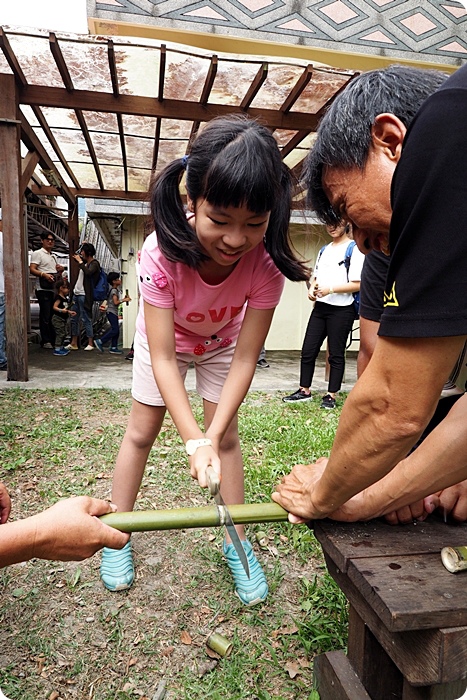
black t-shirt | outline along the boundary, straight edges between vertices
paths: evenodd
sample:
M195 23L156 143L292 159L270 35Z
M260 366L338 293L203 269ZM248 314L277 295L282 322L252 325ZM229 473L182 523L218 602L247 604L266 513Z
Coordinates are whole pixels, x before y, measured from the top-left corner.
M59 303L58 305L59 309L67 309L69 306L69 302L68 298L65 298L58 294L54 297L54 304L59 299ZM53 314L57 316L63 320L68 320L68 313L64 312L57 311L54 307Z
M467 334L467 64L450 77L437 92L425 101L408 130L401 157L393 177L391 195L393 212L390 233L391 261L389 267L384 296L384 310L381 320L380 335L395 337L439 337Z
M383 311L383 297L389 264L389 257L378 251L372 251L365 255L361 276L360 291L360 316L371 321L379 322Z

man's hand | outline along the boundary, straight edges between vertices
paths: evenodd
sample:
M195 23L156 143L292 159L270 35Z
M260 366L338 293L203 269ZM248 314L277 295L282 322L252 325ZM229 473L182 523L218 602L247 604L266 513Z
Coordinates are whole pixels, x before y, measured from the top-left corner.
M11 500L8 492L4 484L0 481L0 524L6 523L10 514L11 510Z
M424 499L424 505L426 510L430 513L437 509L443 517L447 518L448 514L453 519L459 522L463 522L467 520L467 479L453 486L447 488L435 494Z
M319 480L328 462L327 458L321 457L314 464L304 465L295 465L290 473L282 478L281 483L276 487L276 491L272 495L272 499L278 503L289 512L289 522L296 523L306 522L310 520L326 517L327 513L319 512L315 507L312 498L313 491L316 484Z
M67 561L74 560L78 561L89 557L104 546L120 550L129 540L129 535L110 527L102 522L97 516L116 511L116 507L106 501L83 496L60 501L45 511L32 517L35 528L35 533L32 557L38 557L44 559Z

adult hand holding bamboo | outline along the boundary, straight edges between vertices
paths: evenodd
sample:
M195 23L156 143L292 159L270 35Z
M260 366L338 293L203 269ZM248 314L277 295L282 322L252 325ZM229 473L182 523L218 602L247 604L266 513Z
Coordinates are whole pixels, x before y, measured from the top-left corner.
M106 501L83 496L60 501L39 514L20 520L0 525L0 567L36 558L64 561L79 561L91 556L105 545L119 550L125 545L129 538L127 534L118 531L108 526L97 517L107 513L115 512L116 507Z

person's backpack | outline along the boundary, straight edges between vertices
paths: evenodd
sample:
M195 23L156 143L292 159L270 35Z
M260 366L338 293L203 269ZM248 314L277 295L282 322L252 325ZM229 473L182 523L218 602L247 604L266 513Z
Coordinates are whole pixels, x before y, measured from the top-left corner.
M354 240L349 242L347 247L345 257L342 263L346 267L347 279L349 282L349 271L351 260L352 253L354 248L356 244ZM353 303L355 311L356 318L360 317L359 316L360 296L360 291L352 293L354 299Z
M100 268L98 280L94 285L93 290L93 300L101 302L107 300L108 294L108 288L107 275L104 270Z

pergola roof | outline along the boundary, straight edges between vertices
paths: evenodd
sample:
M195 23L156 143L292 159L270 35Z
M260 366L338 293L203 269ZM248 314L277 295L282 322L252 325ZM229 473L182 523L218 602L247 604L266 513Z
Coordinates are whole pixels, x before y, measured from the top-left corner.
M210 53L174 44L160 44L153 40L114 39L42 32L26 33L19 29L0 29L0 73L14 73L18 87L22 156L35 151L40 159L32 172L32 191L40 195L61 194L72 207L77 197L144 199L152 173L173 159L185 155L191 137L203 123L218 115L243 112L261 120L273 130L285 161L298 175L303 160L312 143L317 124L327 106L357 72L292 60Z

